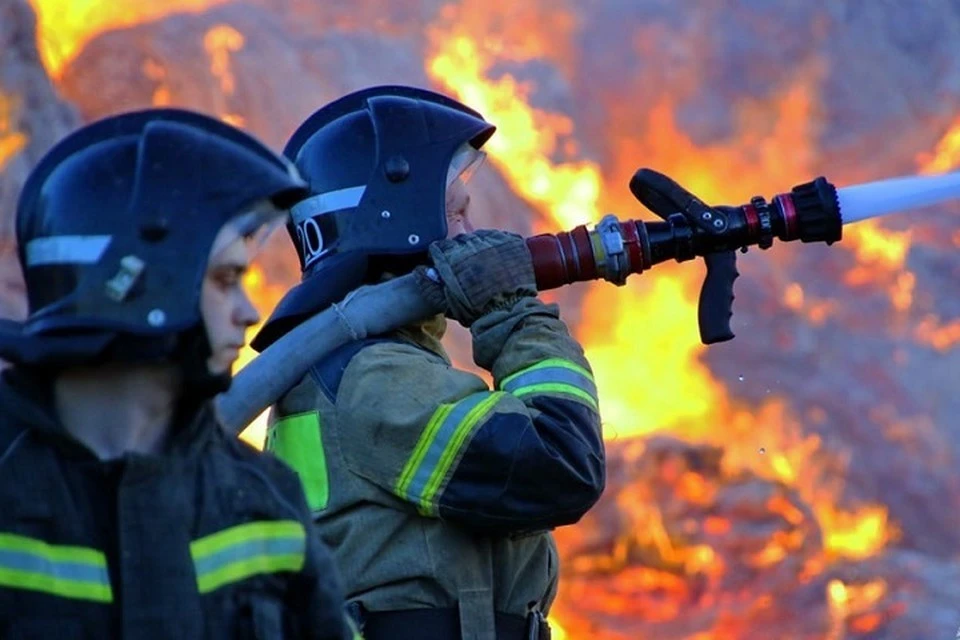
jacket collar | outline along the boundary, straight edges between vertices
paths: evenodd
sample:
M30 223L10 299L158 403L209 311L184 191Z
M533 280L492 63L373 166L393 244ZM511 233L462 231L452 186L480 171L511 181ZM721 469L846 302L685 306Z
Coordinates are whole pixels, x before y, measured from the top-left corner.
M409 325L396 331L393 335L400 338L411 342L443 358L449 365L450 359L441 341L446 332L447 320L442 313L420 323Z
M56 413L52 381L50 377L17 367L3 370L0 379L0 404L7 418L19 425L30 429L67 454L97 459L95 454L85 445L72 436L63 425ZM218 424L215 417L212 401L207 401L199 405L184 409L175 420L175 426L166 451L159 456L137 456L158 458L158 462L165 458L190 456L199 451L215 432Z

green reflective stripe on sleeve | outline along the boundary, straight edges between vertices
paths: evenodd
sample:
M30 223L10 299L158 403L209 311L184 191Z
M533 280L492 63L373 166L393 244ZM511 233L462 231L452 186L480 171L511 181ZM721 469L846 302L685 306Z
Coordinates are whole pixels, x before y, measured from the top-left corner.
M236 526L207 536L191 543L190 548L196 573L199 593L208 593L221 587L256 575L289 571L300 571L305 563L306 531L299 521L259 521Z
M395 491L398 496L416 504L421 514L429 516L437 516L438 497L449 476L451 470L473 435L496 404L505 394L501 392L480 392L469 396L456 403L441 405L434 414L423 431L413 453L406 464L395 487Z
M302 483L310 510L317 511L326 509L329 499L329 479L321 433L321 426L318 412L314 411L284 417L271 424L268 430L266 448L296 471Z
M564 395L569 396L586 404L592 408L595 412L599 412L598 403L590 394L574 386L560 383L544 383L520 388L512 394L520 398L529 395L541 395L545 394Z
M500 387L505 388L514 380L518 378L544 369L553 368L564 368L579 374L593 384L594 378L591 372L585 368L572 362L558 358L552 358L538 363L509 375L500 382Z
M517 372L501 381L500 388L520 398L530 395L543 394L552 394L563 395L582 402L591 407L594 411L598 411L598 406L596 385L592 374L583 367L562 359L550 359Z
M104 603L112 603L112 593L105 555L98 550L74 546L51 545L43 541L15 534L0 533L0 587L37 591L65 598L86 600Z

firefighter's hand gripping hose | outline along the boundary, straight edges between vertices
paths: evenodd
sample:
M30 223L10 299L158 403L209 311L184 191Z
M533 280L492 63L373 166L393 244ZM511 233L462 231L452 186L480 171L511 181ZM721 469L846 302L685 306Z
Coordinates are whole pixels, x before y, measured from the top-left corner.
M429 251L437 282L442 282L445 295L444 309L447 316L468 327L479 318L498 308L511 308L519 298L537 295L535 265L525 239L519 235L498 230L477 230L477 231L438 241L432 244Z
M661 218L661 222L621 221L608 215L591 230L582 225L568 232L538 235L525 240L532 257L537 289L542 291L581 281L603 279L622 286L630 274L640 273L665 260L685 261L703 256L708 270L700 295L698 315L701 339L706 345L733 339L730 326L734 282L737 277L735 252L755 245L768 250L775 240L832 243L841 239L843 224L960 198L960 172L930 176L915 176L885 180L837 189L822 176L768 200L759 196L740 206L710 206L666 176L646 168L633 176L629 188L641 203ZM419 267L413 273L354 291L343 300L299 325L261 353L235 377L231 389L217 398L217 408L223 424L236 435L303 377L312 365L346 342L388 332L448 310L449 299L438 270L432 267Z

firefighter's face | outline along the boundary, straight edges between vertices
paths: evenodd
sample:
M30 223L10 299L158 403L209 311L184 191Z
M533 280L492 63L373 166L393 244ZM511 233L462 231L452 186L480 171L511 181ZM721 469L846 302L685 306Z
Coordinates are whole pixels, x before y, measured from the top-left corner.
M474 228L469 218L470 196L466 186L461 179L457 178L446 190L446 212L448 228L447 238L461 234L472 232Z
M245 342L246 329L259 322L259 314L253 306L243 287L242 278L249 267L251 258L251 248L247 240L237 234L236 230L228 226L221 230L214 243L201 291L201 313L206 326L212 354L207 362L211 374L219 374L229 372Z

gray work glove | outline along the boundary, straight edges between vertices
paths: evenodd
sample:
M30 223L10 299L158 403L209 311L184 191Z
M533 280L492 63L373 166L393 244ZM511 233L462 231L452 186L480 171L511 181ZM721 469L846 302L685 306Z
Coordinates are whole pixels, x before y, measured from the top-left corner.
M479 230L435 242L429 248L430 257L443 284L447 316L470 328L475 320L492 311L510 307L523 297L537 296L535 277L531 255L522 236L498 230Z

